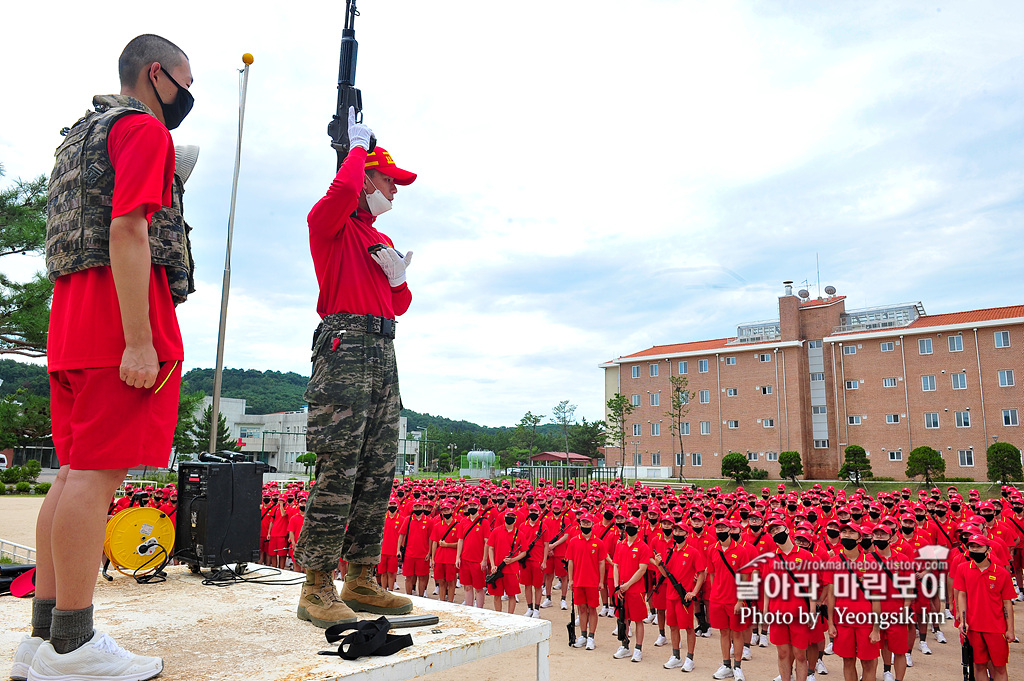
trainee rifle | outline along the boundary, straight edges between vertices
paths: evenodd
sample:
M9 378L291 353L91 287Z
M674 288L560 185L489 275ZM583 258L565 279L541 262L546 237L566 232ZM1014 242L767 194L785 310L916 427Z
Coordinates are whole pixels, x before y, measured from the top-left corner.
M503 571L507 564L505 561L515 553L515 547L519 529L518 527L514 534L510 549L509 555L495 566L495 571L487 576L484 583L488 586L492 586L502 577Z
M615 612L617 621L616 638L620 641L620 645L625 648L629 648L630 642L628 635L628 624L626 620L625 607L625 594L620 594L617 598L613 596L613 604L615 608Z
M328 126L328 133L332 140L332 145L337 153L337 166L339 170L350 148L348 136L348 113L350 107L354 109L357 122L362 122L362 107L360 90L354 87L358 47L354 30L354 18L359 15L355 0L346 0L345 19L341 43L338 88L337 110ZM376 142L375 138L371 137L368 151L373 151Z
M574 595L571 595L572 602L572 606L570 609L570 616L567 628L570 648L574 646L577 637L576 634L576 625L575 621L576 615L575 610ZM585 628L586 623L581 623Z

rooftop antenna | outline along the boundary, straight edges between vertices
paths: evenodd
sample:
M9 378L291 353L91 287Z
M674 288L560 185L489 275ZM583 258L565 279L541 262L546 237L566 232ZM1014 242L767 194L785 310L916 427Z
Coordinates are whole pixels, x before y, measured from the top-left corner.
M821 296L820 275L820 267L819 256L816 251L816 262L817 280L818 298L822 297Z

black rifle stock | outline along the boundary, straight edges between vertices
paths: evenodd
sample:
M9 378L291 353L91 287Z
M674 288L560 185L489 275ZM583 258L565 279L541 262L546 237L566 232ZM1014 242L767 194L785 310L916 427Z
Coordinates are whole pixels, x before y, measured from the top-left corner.
M328 126L328 134L337 153L337 166L339 170L350 149L350 141L348 137L348 111L351 106L355 111L357 121L362 122L362 113L361 92L354 85L357 61L358 44L355 38L354 19L359 13L354 0L346 0L345 23L342 34L338 82L337 110ZM376 139L371 137L369 151L374 150Z

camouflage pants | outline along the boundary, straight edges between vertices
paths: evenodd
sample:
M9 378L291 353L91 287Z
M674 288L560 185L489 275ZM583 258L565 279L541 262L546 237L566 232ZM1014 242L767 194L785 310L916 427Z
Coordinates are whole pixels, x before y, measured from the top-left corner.
M393 340L359 329L359 324L351 321L352 315L333 315L326 318L313 351L313 369L305 395L310 405L306 436L307 448L317 454L315 467L316 483L309 494L304 522L295 550L296 561L307 569L333 570L340 559L355 563L376 565L379 561L385 514L394 479L398 442L398 424L401 404Z

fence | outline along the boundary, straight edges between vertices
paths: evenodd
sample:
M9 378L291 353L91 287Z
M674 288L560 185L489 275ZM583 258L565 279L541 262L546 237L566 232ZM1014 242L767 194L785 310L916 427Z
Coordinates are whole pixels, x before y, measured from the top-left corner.
M590 482L601 483L608 483L620 477L621 472L619 467L565 466L521 466L510 470L511 476L530 480L531 485L536 487L539 481L543 480L554 483L561 481L564 488L571 480L578 487L586 485Z
M14 563L23 564L34 564L36 561L36 549L11 542L6 540L0 539L0 557L10 558Z

